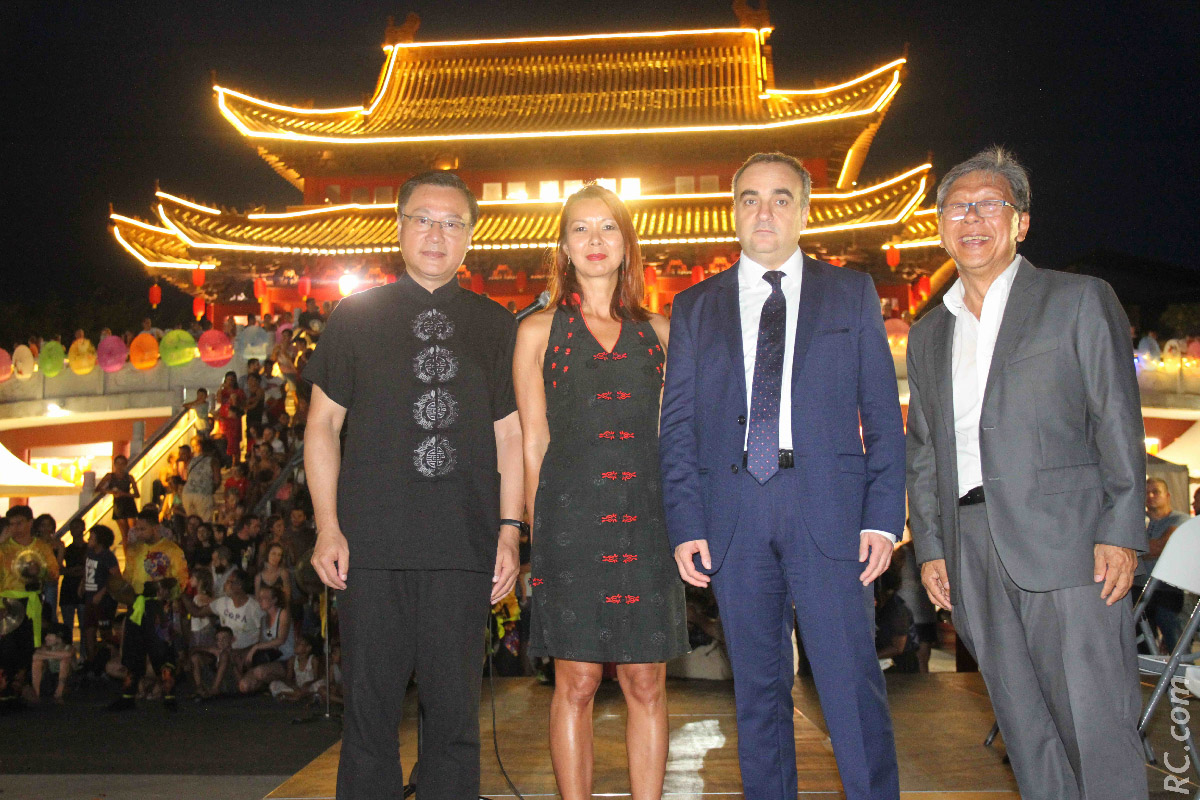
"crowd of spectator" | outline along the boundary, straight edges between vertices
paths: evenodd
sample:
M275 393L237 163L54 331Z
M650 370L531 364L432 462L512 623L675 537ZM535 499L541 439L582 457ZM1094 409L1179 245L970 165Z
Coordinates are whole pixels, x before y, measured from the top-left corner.
M76 680L130 680L123 627L136 605L130 570L152 542L156 552L179 552L182 580L157 575L152 591L164 610L156 629L169 654L137 676L133 700L172 696L178 679L198 701L223 695L269 694L279 700L341 699L335 594L328 610L323 604L323 590L308 562L316 536L303 471L293 459L303 438L309 388L300 376L324 316L312 306L299 319L305 333L276 346L268 360L248 359L246 374L227 373L219 387L201 390L184 406L196 413L196 435L165 460L148 496L141 495L124 456L114 457L112 470L97 483L97 492L112 495L115 530L102 524L85 531L83 520L75 517L63 533L49 514L33 518L27 507L14 507L0 524L0 562L20 546L40 552L41 566L22 589L35 587L41 606L41 641L15 660L12 626L22 599L1 597L0 695L32 702L62 701ZM894 672L925 672L938 641L936 611L921 586L910 542L899 546L891 567L876 584L877 655ZM529 543L527 535L521 541L522 574L514 594L494 606L490 650L498 674L554 681L550 662L536 662L528 657ZM693 663L672 672L683 676L729 677L719 613L710 592L688 594L688 623ZM1165 483L1150 481L1148 511L1159 551L1179 520L1166 514ZM1151 619L1168 650L1178 619L1178 602L1164 594ZM333 681L326 679L322 633L329 633ZM27 516L32 544L17 542ZM270 331L281 321L266 317L257 322ZM126 569L120 569L114 547L121 547ZM143 329L157 336L164 334L146 320Z
M1183 356L1193 359L1200 359L1200 335L1187 335L1161 341L1158 331L1152 327L1147 329L1139 336L1131 326L1131 336L1135 355L1142 360L1160 360L1167 356L1179 357Z
M303 440L308 388L300 377L311 343L301 336L275 348L270 360L249 359L246 374L228 373L219 389L201 390L186 406L196 414L196 434L165 459L150 491L140 493L125 456L114 457L112 471L97 481L96 494L112 495L113 527L99 523L88 530L77 516L61 534L49 514L30 521L28 542L22 532L27 506L10 509L0 533L0 557L36 548L39 562L12 589L23 597L2 598L0 696L35 704L51 697L60 702L76 682L112 680L131 690L113 708L132 707L137 699L174 698L176 683L199 700L221 695L267 693L284 700L339 698L336 637L331 641L334 670L332 692L325 678L323 632L337 634L335 596L326 610L321 585L307 562L317 535L297 449ZM23 596L36 592L41 617L37 626ZM129 649L147 650L144 659L130 660Z
M62 548L52 517L33 521L34 534L53 548L62 586L48 575L43 594L47 636L35 653L24 695L29 702L51 695L61 702L74 667L82 680L128 681L129 670L122 658L122 623L131 608L129 564L140 557L135 546L148 540L173 543L184 561L187 576L176 586L161 580L159 594L165 613L161 629L185 692L200 701L225 695L269 694L280 700L323 699L328 689L324 663L322 588L307 562L316 536L302 470L285 470L303 435L303 416L287 414L278 398L279 370L252 362L247 376L230 376L211 402L201 393L191 405L201 419L197 435L166 459L148 498L138 498L123 459L114 459L113 471L98 482L98 491L113 493L119 534L102 524L85 533L81 519L72 520L70 545ZM877 587L878 655L891 660L893 671L928 671L929 652L937 643L935 611L920 586L910 545L902 546ZM528 657L529 543L527 535L521 541L522 574L514 593L493 607L491 653L497 675L554 680L551 662ZM671 673L683 677L730 677L718 611L710 592L698 591L688 596L688 626L694 652ZM133 689L133 700L162 698L178 678L149 669ZM330 642L334 679L330 700L340 700L335 593L331 593ZM119 570L113 543L123 548L127 569ZM72 643L73 621L79 624L80 642ZM242 437L227 433L232 425L240 426ZM262 407L251 417L250 406Z

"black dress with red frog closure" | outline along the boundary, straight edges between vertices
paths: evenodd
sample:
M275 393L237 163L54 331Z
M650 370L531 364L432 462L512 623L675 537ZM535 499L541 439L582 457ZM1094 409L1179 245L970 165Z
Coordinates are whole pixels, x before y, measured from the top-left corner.
M665 353L650 323L626 320L611 352L602 348L577 308L561 307L555 311L543 366L550 440L542 466L536 498L531 567L533 593L530 654L590 662L644 663L665 661L688 651L684 588L676 568L665 525L658 463L658 422Z

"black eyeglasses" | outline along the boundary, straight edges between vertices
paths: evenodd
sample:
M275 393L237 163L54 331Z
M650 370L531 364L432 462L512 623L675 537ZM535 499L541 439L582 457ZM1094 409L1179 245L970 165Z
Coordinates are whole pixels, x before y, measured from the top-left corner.
M973 207L980 218L993 218L999 216L1004 207L1018 208L1012 203L1001 200L982 200L969 203L954 203L944 206L942 212L943 216L952 221L960 221L964 219Z

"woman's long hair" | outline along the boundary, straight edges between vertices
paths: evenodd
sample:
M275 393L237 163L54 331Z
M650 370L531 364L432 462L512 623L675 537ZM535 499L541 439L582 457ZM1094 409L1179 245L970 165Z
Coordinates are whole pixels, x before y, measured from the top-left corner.
M649 313L643 305L644 290L643 262L636 232L628 209L615 193L597 184L590 184L568 197L560 215L558 240L550 259L548 286L551 306L577 306L577 297L581 292L579 281L566 250L567 228L571 210L576 203L588 199L599 199L605 203L617 224L625 244L624 258L618 272L618 282L611 299L610 312L613 318L643 321L649 319Z

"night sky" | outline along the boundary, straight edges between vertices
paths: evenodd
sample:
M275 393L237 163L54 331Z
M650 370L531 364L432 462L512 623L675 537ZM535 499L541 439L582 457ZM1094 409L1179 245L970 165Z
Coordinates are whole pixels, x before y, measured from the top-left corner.
M421 16L420 40L735 26L730 0L663 2L624 0L582 4L544 0L326 3L301 0L259 0L233 3L25 2L4 4L2 34L6 62L5 191L0 306L36 315L49 303L65 320L87 303L134 302L144 312L146 275L109 235L106 220L109 202L121 213L148 217L155 184L210 204L278 208L300 201L299 193L274 173L218 113L212 96L210 71L225 85L280 102L353 105L371 91L383 61L382 42L387 17ZM1189 266L1200 266L1196 90L1200 50L1200 3L1179 1L1124 3L1014 2L924 3L770 2L776 82L782 88L841 82L899 56L908 43L909 72L866 161L860 181L890 176L931 156L937 174L994 141L1011 147L1032 171L1033 223L1024 253L1041 266L1056 267L1099 247Z

